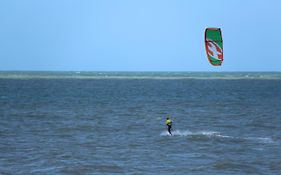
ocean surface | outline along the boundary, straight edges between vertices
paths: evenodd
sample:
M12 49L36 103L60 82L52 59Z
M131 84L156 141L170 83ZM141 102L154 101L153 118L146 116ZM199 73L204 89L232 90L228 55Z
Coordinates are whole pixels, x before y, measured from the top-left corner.
M0 72L0 175L80 175L120 174L139 175L143 174L200 175L242 175L246 174L263 175L276 175L281 174L281 72L243 72L237 73L227 72L223 73L199 72ZM173 121L173 136L169 135L166 130L165 121L166 117L170 117Z

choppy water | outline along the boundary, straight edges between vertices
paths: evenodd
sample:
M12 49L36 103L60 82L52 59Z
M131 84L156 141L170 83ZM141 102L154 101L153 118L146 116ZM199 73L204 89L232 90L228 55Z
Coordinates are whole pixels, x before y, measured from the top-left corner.
M280 174L281 170L281 73L210 73L157 73L63 72L0 72L0 174L14 175L31 174L148 174L264 174L269 175ZM167 133L164 122L167 116L171 117L174 123L172 137Z

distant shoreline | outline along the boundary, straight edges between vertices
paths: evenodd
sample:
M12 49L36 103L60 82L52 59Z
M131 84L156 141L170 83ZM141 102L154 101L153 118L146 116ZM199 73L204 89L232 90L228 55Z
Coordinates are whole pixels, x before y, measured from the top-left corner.
M164 80L187 79L222 79L226 80L245 79L281 79L281 72L175 72L169 71L165 72L155 71L157 72L147 71L140 72L136 71L135 72L131 71L0 71L0 79L157 79Z

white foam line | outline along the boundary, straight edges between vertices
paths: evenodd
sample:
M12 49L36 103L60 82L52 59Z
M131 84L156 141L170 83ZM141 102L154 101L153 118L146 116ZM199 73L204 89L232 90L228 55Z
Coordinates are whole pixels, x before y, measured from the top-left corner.
M256 141L264 143L272 143L275 142L271 139L273 138L265 137L236 137L225 135L223 135L218 132L212 131L207 131L193 132L186 130L187 131L174 130L176 131L172 131L172 136L205 136L211 138L211 137L215 137L231 139L241 139L245 140ZM171 136L168 131L164 131L159 135L164 136Z
M204 136L210 137L214 136L223 137L227 138L225 137L231 137L229 136L220 135L220 133L219 132L209 131L207 131L193 132L186 130L188 131L184 131L176 130L174 131L172 131L172 135L179 136L201 136L199 135ZM164 136L169 136L171 135L167 132L169 131L164 131L159 135Z
M275 142L271 139L273 138L264 137L247 137L244 139L258 141L264 143L272 143Z

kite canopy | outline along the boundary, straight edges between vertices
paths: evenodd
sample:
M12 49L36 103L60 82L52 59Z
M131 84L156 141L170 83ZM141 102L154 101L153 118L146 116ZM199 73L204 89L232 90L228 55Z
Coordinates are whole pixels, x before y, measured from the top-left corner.
M207 28L205 31L205 46L208 59L211 64L215 66L219 66L222 64L223 60L223 42L222 38L221 29L219 28Z

